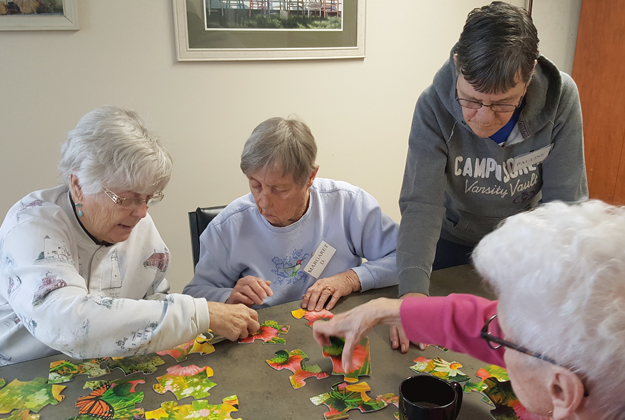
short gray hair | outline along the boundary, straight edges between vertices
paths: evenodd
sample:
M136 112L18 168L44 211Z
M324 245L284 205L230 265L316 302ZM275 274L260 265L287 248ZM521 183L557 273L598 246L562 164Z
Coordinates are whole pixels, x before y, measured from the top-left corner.
M473 10L468 16L456 48L456 69L476 91L487 94L506 92L518 84L517 77L520 73L522 83L529 84L534 68L535 61L539 56L538 45L539 41L537 30L533 23L531 18L525 9L503 2L496 1L488 5Z
M245 143L241 157L240 167L244 174L249 175L258 170L270 165L280 166L284 175L291 175L296 183L305 184L309 176L318 167L315 163L317 151L315 140L308 126L303 122L293 117L285 118L275 117L267 120L258 125Z
M475 249L473 256L477 271L494 289L499 299L499 308L509 329L510 340L522 346L550 357L578 374L590 391L589 403L593 410L608 414L607 418L620 418L625 409L621 386L625 381L625 254L625 208L613 206L594 200L585 203L572 205L556 202L545 204L532 211L510 217L497 229L482 240Z
M95 109L81 118L75 129L68 133L66 142L61 146L61 159L59 167L65 183L69 184L71 174L77 176L84 194L91 195L100 192L103 187L133 191L142 194L148 194L163 190L169 181L172 169L172 160L169 153L160 142L156 135L149 132L143 121L136 112L112 106L104 106Z

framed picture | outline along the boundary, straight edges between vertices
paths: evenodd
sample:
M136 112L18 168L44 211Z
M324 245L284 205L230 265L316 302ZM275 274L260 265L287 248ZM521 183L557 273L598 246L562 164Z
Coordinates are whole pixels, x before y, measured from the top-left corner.
M49 30L79 30L77 3L79 0L0 0L0 31Z
M365 0L173 0L176 41L179 61L284 60L365 58Z

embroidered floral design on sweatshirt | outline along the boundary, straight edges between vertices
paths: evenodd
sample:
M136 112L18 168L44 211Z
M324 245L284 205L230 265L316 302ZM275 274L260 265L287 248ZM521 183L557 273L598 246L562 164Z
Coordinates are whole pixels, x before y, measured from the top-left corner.
M287 256L282 259L275 257L272 260L275 266L275 270L270 270L277 276L273 283L277 284L293 284L305 280L307 275L304 271L299 271L306 260L310 255L309 253L303 253L303 249L295 250L293 252L291 256Z

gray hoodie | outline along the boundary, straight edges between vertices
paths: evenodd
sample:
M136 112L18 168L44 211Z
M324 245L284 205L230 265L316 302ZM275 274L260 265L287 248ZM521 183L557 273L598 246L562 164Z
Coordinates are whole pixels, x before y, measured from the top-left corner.
M532 79L527 89L525 106L514 129L503 147L488 138L481 138L474 133L464 120L461 107L455 99L456 73L452 51L449 60L435 75L433 83L420 95L413 117L407 160L399 204L402 216L397 253L400 295L412 292L428 294L431 270L439 237L464 245L473 246L507 217L536 206L541 202L560 200L568 202L584 201L589 197L584 159L581 109L577 88L570 76L561 72L547 58L540 56Z

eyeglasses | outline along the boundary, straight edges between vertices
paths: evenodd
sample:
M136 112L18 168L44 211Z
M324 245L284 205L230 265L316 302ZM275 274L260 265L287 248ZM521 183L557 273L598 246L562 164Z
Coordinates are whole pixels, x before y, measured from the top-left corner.
M525 90L519 101L517 105L511 104L504 104L498 103L494 104L486 105L481 102L462 98L458 98L458 91L456 87L455 99L462 107L475 110L479 109L483 107L489 107L493 112L502 113L506 113L513 112L521 106L527 88L526 84Z
M487 320L481 330L481 336L492 349L496 350L502 347L506 347L547 362L557 366L561 366L554 359L536 352L529 350L524 347L515 344L493 335L489 332L489 327L492 321L497 318L498 314L495 314ZM589 394L584 384L584 395L586 398Z
M119 196L107 188L103 187L103 190L108 197L116 204L128 209L133 208L140 208L145 202L147 205L147 207L151 207L159 203L164 197L164 193L160 192L156 192L152 197L148 199L144 199L131 197L127 197L123 198Z

